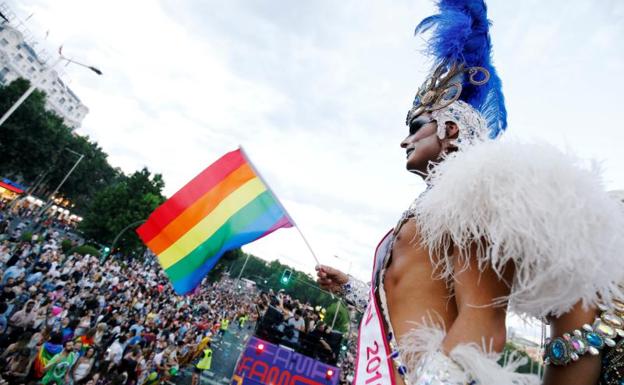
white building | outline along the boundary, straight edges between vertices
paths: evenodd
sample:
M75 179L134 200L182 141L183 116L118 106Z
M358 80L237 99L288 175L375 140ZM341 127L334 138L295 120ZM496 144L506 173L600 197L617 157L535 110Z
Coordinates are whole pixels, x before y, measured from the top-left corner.
M46 72L48 63L40 57L26 40L22 32L5 21L0 26L0 85L6 85L20 77L24 78L37 85L37 88L46 93L46 106L64 119L65 124L73 129L78 128L89 110L61 79L57 71L53 70Z

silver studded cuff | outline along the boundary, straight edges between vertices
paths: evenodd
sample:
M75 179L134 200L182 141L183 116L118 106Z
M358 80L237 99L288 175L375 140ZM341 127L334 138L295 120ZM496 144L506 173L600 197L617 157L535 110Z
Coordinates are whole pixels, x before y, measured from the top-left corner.
M349 303L356 307L359 311L363 312L368 304L369 293L370 287L367 283L359 280L349 275L349 280L342 287L342 294L344 299Z

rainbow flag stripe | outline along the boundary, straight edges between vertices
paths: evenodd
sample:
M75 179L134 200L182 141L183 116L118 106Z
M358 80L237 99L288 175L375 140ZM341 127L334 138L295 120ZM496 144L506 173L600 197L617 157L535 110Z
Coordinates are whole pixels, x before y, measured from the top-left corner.
M214 266L226 251L234 249L263 237L280 228L293 226L282 207L248 162L241 148L226 154L203 171L154 211L143 225L136 230L143 242L158 256L159 262L173 284L174 290L181 295L191 292Z

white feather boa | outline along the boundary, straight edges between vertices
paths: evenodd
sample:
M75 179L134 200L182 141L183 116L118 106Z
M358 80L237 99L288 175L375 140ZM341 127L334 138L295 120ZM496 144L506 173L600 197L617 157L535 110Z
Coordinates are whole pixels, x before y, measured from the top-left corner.
M401 355L408 368L407 378L409 383L415 385L463 385L474 381L479 385L539 385L540 381L538 375L516 373L516 370L527 362L526 358L510 355L501 367L498 362L501 355L490 350L485 343L481 347L474 343L457 345L447 356L441 352L442 342L446 332L438 325L427 323L419 324L401 339L400 349Z
M478 249L476 257L480 267L491 266L500 274L510 261L515 264L515 279L509 300L513 310L519 313L540 317L548 314L562 315L580 300L586 305L607 302L622 294L617 284L624 275L624 215L619 204L604 191L598 168L594 165L588 170L581 167L578 159L546 144L520 143L503 139L483 143L453 154L431 169L428 181L431 188L415 202L413 207L424 244L436 255L440 254L443 274L448 278L452 275L454 258L466 263L466 252L476 240L485 240L485 246ZM452 245L460 254L454 257Z

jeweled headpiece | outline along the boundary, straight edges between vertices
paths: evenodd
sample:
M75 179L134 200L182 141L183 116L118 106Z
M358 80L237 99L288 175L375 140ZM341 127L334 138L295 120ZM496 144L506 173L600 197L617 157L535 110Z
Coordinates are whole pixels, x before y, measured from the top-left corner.
M490 22L487 18L487 8L483 0L438 0L439 13L423 20L416 28L415 33L419 34L431 30L432 35L427 44L426 53L434 58L434 69L431 75L418 90L413 105L408 114L406 123L409 125L414 118L425 112L430 112L435 115L440 115L458 101L463 101L485 120L489 137L494 138L507 128L506 113L500 79L491 61L491 43L489 33ZM443 129L444 122L438 122L439 129ZM465 105L458 109L468 111Z

